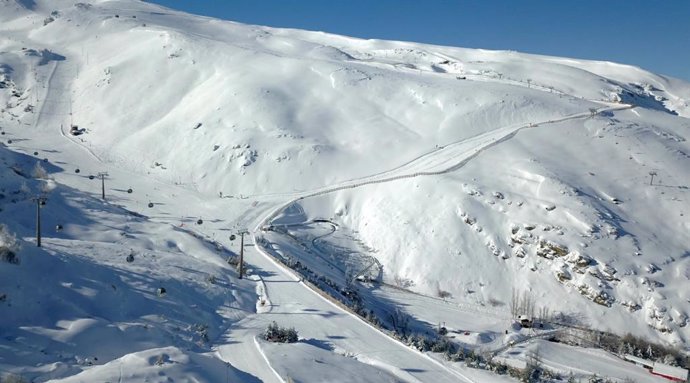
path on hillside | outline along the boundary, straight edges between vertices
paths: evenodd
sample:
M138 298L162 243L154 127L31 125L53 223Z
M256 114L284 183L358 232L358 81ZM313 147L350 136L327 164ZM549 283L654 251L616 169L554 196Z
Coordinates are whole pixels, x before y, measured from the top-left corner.
M390 182L403 179L425 176L435 176L452 172L461 168L478 155L494 146L510 139L522 130L576 119L588 118L593 116L592 112L588 111L540 122L507 126L468 139L455 142L429 153L420 156L402 165L386 171L368 176L345 181L311 191L293 194L293 198L259 221L255 227L255 231L269 223L288 206L300 200L323 195L346 189L352 189L368 185ZM596 115L603 112L623 110L634 108L634 105L621 104L603 107L596 110Z

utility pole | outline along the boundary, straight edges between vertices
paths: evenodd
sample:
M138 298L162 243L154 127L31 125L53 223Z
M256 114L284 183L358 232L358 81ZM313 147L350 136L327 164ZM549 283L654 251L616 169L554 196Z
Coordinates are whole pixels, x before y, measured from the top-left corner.
M650 171L649 174L651 176L650 181L650 185L654 184L653 183L654 176L657 175L656 171Z
M105 200L105 190L104 181L105 177L109 175L107 172L99 172L98 175L101 179L102 189L102 199Z
M37 247L41 247L41 221L40 210L42 205L45 205L47 198L42 196L37 196L31 199L36 202L36 239Z
M241 232L240 234L241 238L240 253L240 258L238 268L239 266L239 279L242 279L243 273L243 260L244 240L244 232Z
M243 267L243 263L244 241L244 235L249 233L247 229L243 229L237 234L241 236L240 251L240 257L238 266L239 278L240 279L244 278L243 277L244 270ZM230 238L231 241L235 239L235 235L231 235Z

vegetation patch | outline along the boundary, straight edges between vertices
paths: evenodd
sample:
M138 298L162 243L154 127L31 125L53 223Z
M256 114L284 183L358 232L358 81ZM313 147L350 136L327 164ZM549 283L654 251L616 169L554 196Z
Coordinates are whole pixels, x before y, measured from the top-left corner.
M264 332L262 337L266 340L271 342L280 343L294 343L298 341L298 335L297 331L293 328L287 328L281 327L274 321L269 325Z

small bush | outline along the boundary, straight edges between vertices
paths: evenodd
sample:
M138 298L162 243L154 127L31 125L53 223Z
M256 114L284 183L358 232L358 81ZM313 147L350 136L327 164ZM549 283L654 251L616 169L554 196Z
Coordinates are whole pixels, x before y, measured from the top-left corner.
M278 326L275 321L268 326L263 335L264 339L271 342L282 343L294 343L298 341L298 335L297 331L293 328L285 328Z
M229 255L227 259L227 263L232 266L237 267L239 264L239 256Z
M389 319L394 331L402 335L403 337L408 335L409 331L409 327L411 319L411 316L399 308L396 308L394 312L390 314Z
M433 342L431 346L431 350L432 352L441 353L447 353L451 354L453 353L455 348L453 344L447 338L443 337L437 339Z
M595 373L594 375L590 376L587 381L589 383L613 383L613 381L609 379L606 379L598 377Z
M208 332L209 326L205 324L197 323L190 327L199 338L197 342L197 344L201 346L206 343L208 343L210 339L209 336Z
M1 261L13 264L19 264L20 260L16 253L19 251L19 246L14 235L9 230L6 225L0 223L0 261Z
M0 261L1 261L12 264L19 264L20 260L18 256L13 252L5 247L0 247Z
M47 171L43 167L40 162L37 162L32 170L32 174L33 178L40 179L48 179L49 175Z
M162 354L158 355L154 363L157 366L161 366L166 363L165 362L166 357L165 354Z

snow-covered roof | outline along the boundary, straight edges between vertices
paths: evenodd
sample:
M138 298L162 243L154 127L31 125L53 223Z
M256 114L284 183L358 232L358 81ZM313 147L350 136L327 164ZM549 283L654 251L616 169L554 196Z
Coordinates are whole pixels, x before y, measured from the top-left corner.
M654 362L649 360L637 357L633 355L627 354L625 354L624 357L625 359L635 363L650 367L654 367Z
M668 365L660 363L655 363L653 368L652 373L665 376L665 377L669 377L677 379L680 379L680 381L686 381L688 377L688 370L678 367Z

